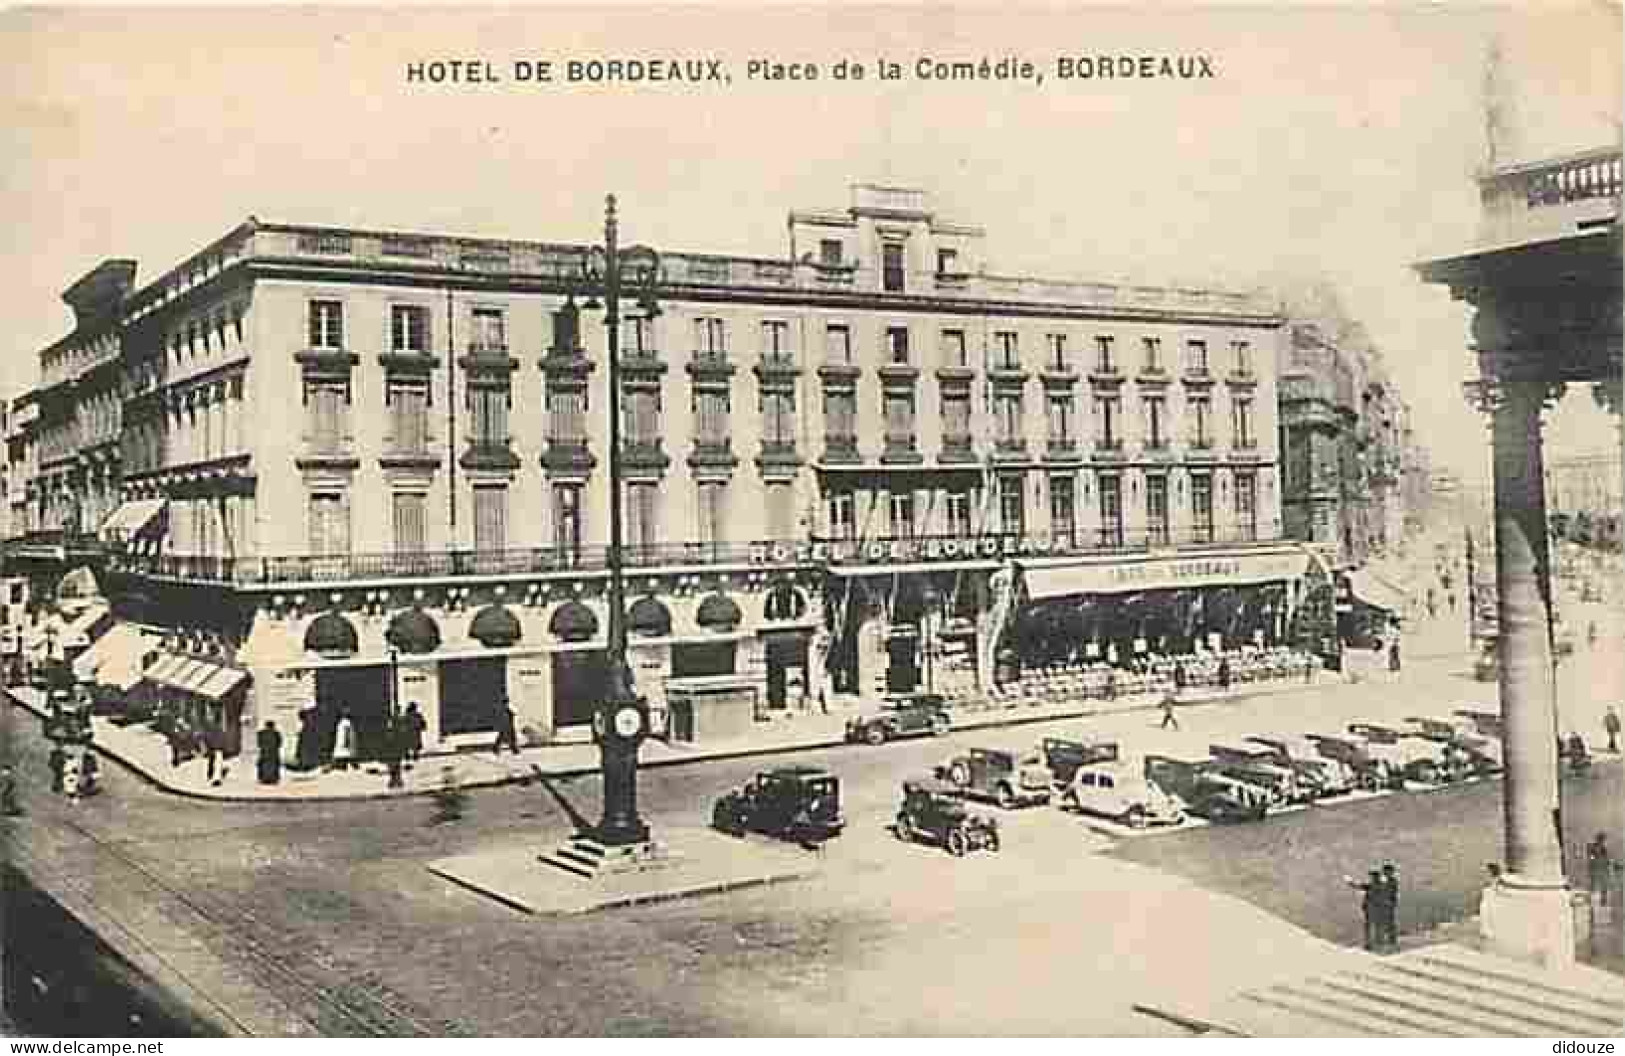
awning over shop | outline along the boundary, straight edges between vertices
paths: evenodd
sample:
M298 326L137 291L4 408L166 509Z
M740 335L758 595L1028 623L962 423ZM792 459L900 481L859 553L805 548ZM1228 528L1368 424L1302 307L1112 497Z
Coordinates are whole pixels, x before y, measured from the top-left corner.
M342 614L335 612L326 612L315 618L308 627L303 644L304 650L326 656L338 657L354 655L358 650L358 635L353 625Z
M1083 563L1072 561L1044 562L1033 560L1020 562L1028 601L1073 595L1112 594L1150 590L1235 585L1293 579L1303 575L1309 557L1300 550L1278 551L1261 553L1231 554Z
M737 604L723 594L713 593L702 600L697 610L695 620L698 625L708 630L729 631L738 626L742 619L742 613Z
M517 618L506 607L499 605L489 605L477 612L470 623L469 636L487 647L496 648L510 647L522 638L522 628Z
M425 654L434 652L441 645L441 637L438 626L429 614L418 608L413 608L397 614L391 621L384 635L388 644L404 653L413 654Z
M1354 597L1365 605L1391 612L1399 612L1405 608L1405 592L1368 570L1362 569L1348 573L1348 579L1350 590Z
M247 671L201 659L164 654L144 673L145 680L179 691L212 699L218 699L238 686L248 678Z
M549 633L563 641L574 642L589 640L597 634L599 624L597 618L590 608L578 601L570 600L560 605L553 614L549 622Z
M197 691L200 695L213 700L218 700L241 684L249 677L247 672L236 668L215 666L205 680L199 684Z
M138 500L123 503L101 524L99 531L102 536L113 538L127 538L138 534L151 524L167 503L162 498Z

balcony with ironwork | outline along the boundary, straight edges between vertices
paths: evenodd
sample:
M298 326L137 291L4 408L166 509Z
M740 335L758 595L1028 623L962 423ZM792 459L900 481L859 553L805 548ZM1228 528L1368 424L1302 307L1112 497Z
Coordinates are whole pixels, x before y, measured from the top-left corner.
M704 474L728 473L738 465L739 459L732 449L730 440L725 436L697 438L687 460L690 467L697 472Z
M621 464L626 471L633 474L661 473L670 465L670 458L663 449L663 442L659 437L643 438L628 438L623 441Z
M1234 366L1226 375L1226 383L1231 389L1244 390L1256 388L1259 380L1257 373L1249 366Z
M507 374L518 367L518 360L511 357L506 343L485 341L481 342L470 342L467 348L467 354L459 359L458 364L463 370L472 373L488 373Z
M1089 368L1088 376L1092 385L1104 387L1113 387L1120 386L1125 379L1125 375L1114 362L1106 362L1096 361Z
M856 434L848 433L826 433L825 438L823 461L827 463L842 464L858 464L861 460Z
M1096 439L1089 452L1090 459L1097 462L1117 463L1126 461L1127 457L1124 443L1121 437L1106 437Z
M685 369L689 376L697 383L727 384L736 372L736 365L722 352L706 350L694 351Z
M1047 461L1056 462L1067 462L1080 460L1082 456L1076 439L1069 436L1053 436L1046 439L1045 456Z
M466 470L506 472L519 468L520 460L513 450L509 439L475 437L471 439L459 460L459 465Z
M1206 364L1186 364L1181 373L1181 380L1187 387L1211 387L1215 382L1215 376Z
M942 441L942 447L936 460L940 463L972 463L976 461L973 436L966 434L945 434Z
M541 464L549 473L575 476L590 473L596 464L596 458L591 452L588 440L583 437L550 437L541 458Z
M995 436L991 458L996 462L1007 463L1016 463L1028 461L1030 457L1027 439L1023 434Z
M753 369L758 378L763 384L782 383L792 383L801 375L801 368L793 356L786 354L769 355L765 353L758 361Z
M881 460L885 464L912 465L924 462L923 455L917 445L916 437L913 432L904 434L888 432L884 437Z
M794 440L769 440L763 439L755 461L759 471L765 478L781 478L792 475L804 464Z

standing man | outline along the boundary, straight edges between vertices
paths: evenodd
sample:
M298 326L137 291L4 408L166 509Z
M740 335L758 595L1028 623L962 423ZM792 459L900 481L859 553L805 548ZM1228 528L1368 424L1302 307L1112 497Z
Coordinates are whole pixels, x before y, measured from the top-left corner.
M1605 834L1599 832L1593 841L1587 845L1587 858L1590 890L1596 903L1602 907L1611 906L1610 892L1613 876L1613 861L1606 842Z
M409 703L404 719L406 727L406 756L408 763L415 763L420 757L423 745L423 739L427 723L416 701Z
M493 755L500 755L502 749L505 744L509 747L514 755L519 755L520 751L517 744L517 737L515 725L515 716L505 695L498 703L497 718L497 737L493 747Z
M281 754L283 739L274 722L267 719L256 737L257 747L257 774L259 783L266 785L275 785L280 782Z
M1175 715L1175 707L1178 695L1177 688L1170 688L1165 692L1161 702L1161 707L1163 718L1159 729L1166 729L1171 726L1177 732L1180 728L1179 724Z
M1391 673L1400 673L1402 664L1400 640L1396 632L1395 636L1390 643L1388 653L1388 668Z
M1621 719L1614 705L1609 705L1605 713L1603 721L1604 728L1608 738L1607 750L1611 753L1619 752L1617 741L1621 728Z
M1352 888L1362 892L1361 906L1364 925L1365 950L1376 952L1382 937L1379 906L1382 883L1381 875L1377 869L1370 869L1366 881L1356 881L1353 877L1345 876L1344 881Z
M1397 918L1399 895L1399 879L1396 866L1389 861L1382 866L1379 907L1380 911L1381 944L1384 949L1395 951L1398 947L1398 935Z

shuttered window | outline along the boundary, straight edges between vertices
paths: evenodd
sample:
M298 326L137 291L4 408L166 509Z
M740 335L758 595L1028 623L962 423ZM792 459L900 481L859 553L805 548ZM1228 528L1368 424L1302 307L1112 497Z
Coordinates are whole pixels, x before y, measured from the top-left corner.
M402 453L422 453L427 450L428 400L427 384L397 381L391 381L386 388L386 401L388 405L395 451Z
M762 394L763 433L762 439L769 444L792 444L795 439L796 426L794 393L790 391L770 391Z
M703 445L722 445L727 443L729 432L729 420L730 400L728 392L704 390L695 393L695 413L698 427L697 440Z
M509 392L503 388L472 387L467 391L472 419L472 442L479 446L505 446L509 440L508 425Z
M586 438L587 395L585 390L569 389L551 389L548 395L549 425L549 439L555 442L570 444L584 442Z
M310 551L317 555L342 555L348 553L350 545L348 507L344 494L337 492L316 492L309 496Z
M395 549L397 553L422 553L426 548L426 497L423 493L409 492L396 492L392 497L393 507L392 514Z
M627 519L626 542L635 547L652 549L659 541L659 521L657 503L657 486L651 482L636 482L627 485L625 511Z
M306 381L304 390L310 446L319 451L334 451L342 448L347 430L347 422L350 394L348 382L321 380Z
M725 485L719 482L703 482L698 485L699 520L700 542L707 544L719 543L726 539L725 517L726 519Z
M475 533L474 544L477 551L485 552L500 551L506 548L507 532L508 492L505 486L481 486L474 489Z

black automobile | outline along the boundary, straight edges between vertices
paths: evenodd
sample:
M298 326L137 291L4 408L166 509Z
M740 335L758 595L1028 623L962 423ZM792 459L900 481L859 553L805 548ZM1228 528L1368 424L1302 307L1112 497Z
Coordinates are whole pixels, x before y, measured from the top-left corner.
M995 819L969 811L954 786L932 777L906 780L903 785L903 799L894 822L893 830L898 839L908 842L926 842L941 846L957 858L982 848L996 853L1000 846L998 826Z
M1079 768L1084 766L1117 761L1121 755L1117 742L1083 742L1045 736L1040 742L1039 753L1044 763L1050 771L1053 782L1057 788L1067 788L1071 786Z
M1272 803L1273 796L1265 787L1228 775L1221 765L1210 759L1198 760L1182 759L1158 755L1147 755L1145 761L1144 776L1184 803L1189 812L1212 821L1258 820L1265 817Z
M744 785L728 792L714 804L713 825L717 830L733 835L756 832L806 844L817 844L840 834L846 824L841 810L839 779L829 771L809 766L790 766L761 772Z
M873 714L861 715L848 721L845 730L845 740L850 743L861 742L879 746L889 740L915 736L944 736L951 730L951 721L945 705L945 699L939 695L923 694L893 699Z

